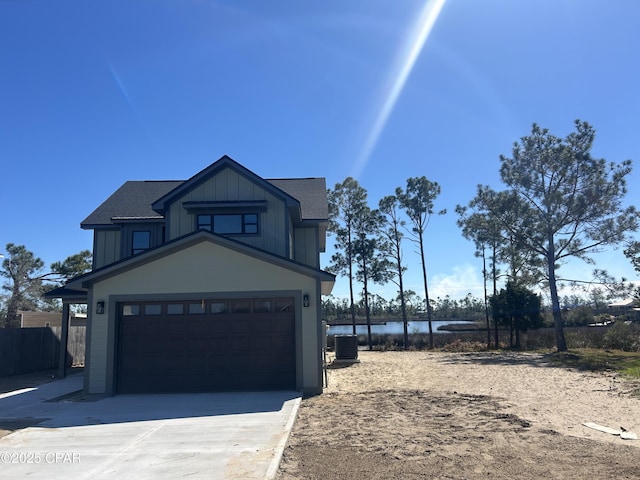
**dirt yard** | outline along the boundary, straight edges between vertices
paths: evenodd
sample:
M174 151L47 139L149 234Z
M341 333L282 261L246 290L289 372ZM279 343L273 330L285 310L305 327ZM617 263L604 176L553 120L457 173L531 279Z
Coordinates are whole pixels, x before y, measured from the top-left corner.
M395 352L360 352L361 363L329 370L329 385L324 394L303 401L278 474L277 480L346 479L352 480L391 479L572 479L597 478L640 479L640 440L626 440L585 427L582 423L591 422L618 429L622 427L640 435L640 385L628 383L615 373L594 373L553 367L542 354Z

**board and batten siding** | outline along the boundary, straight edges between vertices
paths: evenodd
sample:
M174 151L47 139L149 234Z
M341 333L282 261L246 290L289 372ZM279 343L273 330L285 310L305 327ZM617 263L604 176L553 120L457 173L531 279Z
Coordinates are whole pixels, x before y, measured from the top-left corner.
M108 394L108 375L112 374L114 365L108 365L115 353L115 337L108 340L110 332L114 332L117 315L116 303L124 299L131 301L151 296L157 297L183 295L186 299L228 294L236 296L268 295L274 292L298 292L299 296L309 294L310 306L296 311L297 366L301 389L313 391L321 390L321 359L319 349L319 288L317 279L219 245L205 241L120 274L105 279L93 285L93 301L105 301L105 313L99 315L92 312L91 346L87 389L88 393Z
M93 268L94 270L118 261L121 257L121 234L120 230L107 230L95 229L94 234L93 263Z
M317 226L312 228L295 228L295 237L294 241L295 247L294 259L297 261L316 268L320 268L319 259L318 230Z
M256 236L229 236L249 245L286 257L288 253L287 239L288 240L286 224L288 215L285 202L269 193L257 185L231 169L225 169L171 204L168 219L168 240L174 239L193 232L196 226L196 214L188 212L183 206L183 202L204 201L267 201L267 211L260 213L260 234Z

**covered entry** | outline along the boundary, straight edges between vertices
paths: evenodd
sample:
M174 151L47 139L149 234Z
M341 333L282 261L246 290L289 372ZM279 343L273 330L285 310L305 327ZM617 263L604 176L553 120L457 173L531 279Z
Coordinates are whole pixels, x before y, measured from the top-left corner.
M195 392L235 390L296 389L295 326L295 303L293 298L259 298L194 299L190 300L117 303L117 344L115 368L115 385L117 393L168 392Z

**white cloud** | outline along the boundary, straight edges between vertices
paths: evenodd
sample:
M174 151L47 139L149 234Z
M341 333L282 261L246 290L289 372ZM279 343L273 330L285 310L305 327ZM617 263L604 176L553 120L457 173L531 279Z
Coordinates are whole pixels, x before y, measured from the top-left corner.
M465 297L470 292L474 297L483 298L483 292L482 273L476 268L470 264L463 264L461 265L453 266L450 273L436 274L430 281L429 290L430 298L435 299L439 297L443 298L448 295L453 299L457 299Z

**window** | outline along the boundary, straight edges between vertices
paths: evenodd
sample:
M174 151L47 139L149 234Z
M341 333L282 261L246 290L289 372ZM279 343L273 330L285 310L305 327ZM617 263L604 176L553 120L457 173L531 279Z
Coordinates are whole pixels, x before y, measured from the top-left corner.
M124 305L123 308L123 316L135 316L139 315L140 311L140 306L138 305Z
M132 255L135 255L144 251L150 248L151 236L151 231L132 231Z
M218 234L258 234L258 214L252 213L250 214L206 214L197 215L197 229L202 229L212 231Z
M210 305L210 312L213 314L220 314L227 313L227 306L225 302L212 302Z
M270 301L254 301L253 308L254 313L270 313L272 310L272 302Z
M205 307L204 302L200 302L202 303L190 303L188 308L189 314L204 314L205 312Z
M233 303L232 309L233 313L250 313L251 311L251 303L248 301L241 301L241 300Z
M170 315L182 315L184 311L184 305L182 304L168 304L167 307L167 314Z
M149 305L145 305L144 310L145 315L161 315L161 305L159 304L147 304Z

